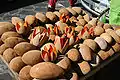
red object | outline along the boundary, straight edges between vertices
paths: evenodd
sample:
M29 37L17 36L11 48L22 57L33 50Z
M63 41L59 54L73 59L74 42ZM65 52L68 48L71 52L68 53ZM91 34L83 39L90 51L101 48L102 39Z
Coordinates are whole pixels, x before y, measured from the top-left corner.
M64 38L60 38L61 47L65 46L64 45L64 40L65 42Z
M92 35L94 35L94 27L91 27L89 30L89 34Z
M55 7L57 0L49 0L48 4L50 5L50 6L55 8Z
M70 17L68 16L70 15L65 15L64 13L60 16L60 20L62 20L65 24L67 22Z
M33 32L33 39L36 35L36 28Z
M16 27L16 28L19 32L20 26L17 22Z
M68 0L71 6L74 6L77 1L78 0Z
M54 8L55 8L57 0L49 0L48 5L49 5ZM76 0L68 0L70 5L73 6L74 6L74 4L78 1Z
M88 31L88 29L85 25L81 32L81 36L82 35L86 32L84 31Z

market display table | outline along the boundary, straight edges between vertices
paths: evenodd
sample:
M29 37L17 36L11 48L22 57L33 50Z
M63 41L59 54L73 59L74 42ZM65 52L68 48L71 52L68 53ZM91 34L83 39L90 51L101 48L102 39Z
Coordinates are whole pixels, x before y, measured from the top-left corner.
M17 78L18 77L15 75L18 75L14 73L8 66L8 65L5 60L4 60L2 56L0 56L0 80L16 80ZM101 64L99 65L91 71L86 75L80 78L80 80L96 80L93 78L89 78L91 77L103 68L111 62L115 60L120 57L120 54L118 53L116 53L116 54L112 56L105 61ZM112 79L111 78L111 80L112 80Z
M10 21L11 19L11 17L16 16L24 19L26 15L35 15L36 12L46 12L47 5L47 1L43 1L45 2L41 2L36 4L31 5L18 9L8 12L0 14L0 21ZM16 78L15 74L8 68L8 65L0 55L0 80L12 80ZM96 67L86 75L80 78L82 79L79 80L85 80L92 76L101 69L103 68L111 62L119 57L120 57L120 53L115 53L115 54L107 59L102 63ZM69 5L67 0L60 0L62 1L58 1L57 5L57 9L58 9L65 6L68 7ZM81 7L80 3L79 6L80 7Z

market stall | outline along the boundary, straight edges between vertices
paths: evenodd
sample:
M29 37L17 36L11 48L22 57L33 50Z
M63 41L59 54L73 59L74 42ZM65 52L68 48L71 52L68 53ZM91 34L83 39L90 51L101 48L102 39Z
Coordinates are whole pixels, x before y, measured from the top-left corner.
M15 16L11 16L10 20L6 22L0 22L0 45L1 43L0 50L1 58L6 65L7 65L9 70L11 71L13 78L22 80L23 79L37 80L44 79L50 80L61 79L70 80L68 79L75 80L84 80L95 74L95 73L115 59L119 57L120 45L119 46L120 40L120 30L118 26L110 25L110 24L99 21L99 18L95 18L91 16L85 11L82 8L78 7L67 7L65 8L61 8L57 11L53 12L48 12L44 13L40 12L36 12L35 15L27 15L22 18Z

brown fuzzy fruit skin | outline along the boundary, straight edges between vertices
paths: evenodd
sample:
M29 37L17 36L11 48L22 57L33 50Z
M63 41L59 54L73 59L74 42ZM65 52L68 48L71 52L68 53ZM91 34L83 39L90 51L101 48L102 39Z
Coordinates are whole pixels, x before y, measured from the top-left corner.
M13 58L17 56L13 49L11 48L6 49L3 53L3 57L8 64Z
M102 38L105 40L106 40L107 43L111 44L113 40L111 36L107 33L103 33L99 36Z
M100 34L104 33L104 29L102 27L96 26L94 30L94 35L97 36L102 35Z
M91 21L90 20L90 16L87 14L83 16L84 20L87 22Z
M120 50L120 44L116 43L112 46L112 47L115 52L119 52Z
M16 32L12 31L8 31L8 32L3 33L1 37L2 41L4 42L7 38L12 37L23 37Z
M69 8L65 8L74 16L78 15L77 14L76 10L75 12L71 7L67 7Z
M80 54L77 49L71 49L66 53L68 58L73 61L77 62L80 58Z
M82 15L86 15L88 13L84 10L82 10Z
M64 13L65 15L69 15L70 13L69 12L66 8L62 8L58 11L62 14Z
M91 18L93 19L89 21L88 24L91 24L94 28L97 24L97 20L98 22L97 18Z
M56 65L60 66L62 68L67 71L68 70L70 69L71 65L71 64L70 60L66 57L63 58L63 59L59 61Z
M79 7L73 7L71 8L79 14L83 13L82 12L82 9Z
M106 32L110 35L111 35L114 40L118 43L120 43L120 37L118 36L114 30L110 30Z
M112 49L114 48L111 48L106 52L110 55L108 56L111 56L116 52Z
M84 61L80 63L78 63L78 64L81 70L84 75L88 73L88 71L89 73L91 69L89 64L87 63L89 62Z
M110 55L106 52L102 50L100 50L97 54L99 55L102 60L104 60L108 58L109 56Z
M77 18L75 16L71 16L73 17L69 18L70 22L77 22Z
M58 17L60 17L61 13L57 11L52 12Z
M0 27L2 27L3 29L3 27L7 29L8 30L13 30L14 29L14 25L10 22L0 22ZM1 31L0 30L0 32L1 32Z
M112 25L108 24L111 26L111 29L116 30L120 29L120 26L118 25Z
M83 44L87 45L89 47L94 51L96 51L98 47L97 43L93 40L91 39L87 39L85 40L84 40Z
M79 22L83 27L86 23L87 22L83 19L79 19Z
M85 24L85 26L89 29L92 27L94 27L90 24Z
M114 29L106 29L105 32L109 34L109 32L113 30Z
M39 63L33 66L30 70L30 76L34 77L32 78L46 79L56 78L57 77L64 74L64 70L60 67L53 63L49 62L42 62L40 63Z
M2 55L4 51L8 48L10 47L5 44L2 44L0 47L0 54Z
M100 21L98 21L97 24L97 26L102 27L104 26L104 23Z
M87 39L91 38L91 35L87 32L89 31L85 31L81 38L84 40Z
M83 59L87 61L90 61L91 59L91 50L88 46L84 44L80 44L80 49L79 50Z
M36 12L35 16L39 21L43 23L47 23L48 21L47 17L41 12L37 13Z
M22 79L23 80L32 80L33 79L30 75L30 73L29 73L32 66L28 65L26 66L25 66L20 70L19 75L20 80Z
M19 73L19 72L25 65L25 63L23 62L21 57L19 56L14 58L10 61L9 66L13 71L14 71L18 73Z
M77 26L76 28L75 26L75 31L79 32L82 31L83 27L84 26Z
M23 54L25 55L22 56L22 60L25 64L30 65L34 65L42 61L41 55L41 51L37 50L31 50L29 51Z
M67 24L60 21L59 21L55 23L58 27L59 25L59 29L63 35L66 25L67 27Z
M16 24L20 22L23 23L23 20L18 17L12 17L11 20L12 24L16 25Z
M28 15L25 17L25 21L30 25L33 24L36 18L34 18L36 17L32 15Z
M17 44L21 42L25 42L26 41L22 38L16 37L11 37L7 38L4 42L5 44L11 48L12 48Z
M24 53L30 50L33 50L37 48L33 45L27 42L22 42L18 44L14 47L14 49L17 54L18 55L22 56Z
M118 36L120 37L120 29L118 29L115 31Z
M103 25L103 28L106 29L111 29L112 28L110 24L107 23Z
M14 29L12 28L0 27L0 36L2 36L2 34L8 31L12 31Z
M107 47L107 43L104 39L100 37L96 37L94 40L99 46L102 50L105 50Z
M83 17L84 16L80 15L76 18L79 20L79 19L83 19Z
M52 23L57 22L58 18L53 12L46 12L46 16Z

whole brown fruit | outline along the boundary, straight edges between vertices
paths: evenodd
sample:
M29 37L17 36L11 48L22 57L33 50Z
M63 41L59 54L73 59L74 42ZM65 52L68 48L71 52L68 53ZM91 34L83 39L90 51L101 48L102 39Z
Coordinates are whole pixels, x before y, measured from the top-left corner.
M62 68L67 71L68 70L70 69L71 65L71 64L70 60L66 57L63 58L63 59L59 61L56 65L60 66Z
M9 31L4 33L3 33L1 37L1 38L3 42L9 37L20 37L22 36L17 33L18 32L13 31Z
M90 20L90 16L87 14L83 16L84 20L87 22L91 21Z
M30 25L34 23L36 19L35 16L31 15L28 15L25 17L25 21Z
M82 13L82 9L79 7L73 7L71 8L79 14Z
M110 44L112 43L113 39L108 33L103 33L99 36L104 39Z
M111 29L112 28L110 24L107 23L103 25L103 28L106 29Z
M87 40L84 40L83 44L87 45L89 47L94 51L96 51L98 47L96 42L94 40L90 39L85 39Z
M68 58L71 60L76 62L77 61L80 59L80 54L77 49L71 49L66 53Z
M28 65L26 66L25 66L20 70L19 75L20 80L22 79L25 80L32 80L32 77L30 75L30 70L32 66Z
M64 13L65 15L69 15L70 13L69 12L66 8L62 8L58 11L62 14Z
M47 17L41 12L39 12L35 14L35 16L39 21L43 23L47 23L48 21Z
M14 47L14 49L17 54L18 55L22 56L24 53L30 50L35 50L37 48L35 46L27 42L22 42L18 44Z
M83 27L86 23L87 22L83 19L79 19L79 22Z
M42 79L46 79L50 80L51 78L55 78L59 76L64 74L64 70L62 68L55 64L50 62L42 62L40 63L39 63L33 66L30 70L30 75L34 78Z
M14 58L10 61L9 66L13 71L14 71L18 73L19 73L19 72L25 65L25 63L23 62L21 57L19 56Z
M22 38L16 37L11 37L7 38L4 42L5 44L11 48L12 48L17 44L21 42L25 42L26 41Z
M57 22L58 18L53 12L46 12L46 17L53 23Z
M90 61L91 59L91 55L92 51L91 50L88 46L84 44L80 44L80 47L79 52L80 52L83 59L87 61Z
M97 24L97 26L101 27L105 28L103 27L104 23L100 21L98 21Z
M69 8L65 8L74 16L77 16L77 12L75 11L70 7L67 7Z
M11 48L6 49L3 53L3 57L8 64L13 58L17 56L13 49Z
M0 54L2 55L4 51L8 48L10 47L5 44L2 44L0 47Z
M61 13L57 11L52 12L58 17L60 17Z
M41 55L41 51L37 50L31 50L25 53L24 54L22 57L23 62L28 65L34 65L42 61Z
M102 35L100 34L104 33L104 29L102 27L96 26L94 30L94 35L97 36Z

